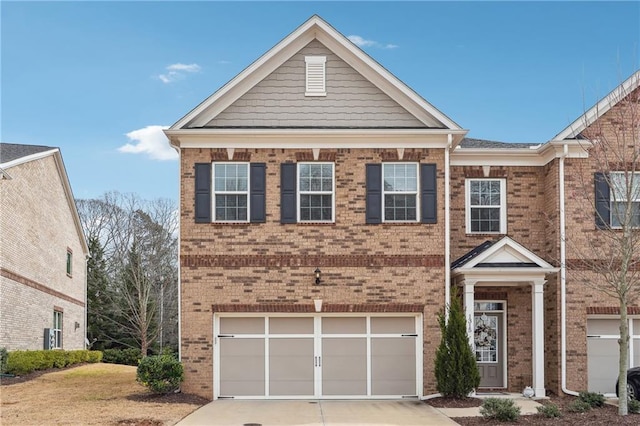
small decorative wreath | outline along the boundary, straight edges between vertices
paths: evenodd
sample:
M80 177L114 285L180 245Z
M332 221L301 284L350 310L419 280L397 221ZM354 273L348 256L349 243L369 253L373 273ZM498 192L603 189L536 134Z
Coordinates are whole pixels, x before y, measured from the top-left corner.
M496 339L496 330L490 327L483 323L477 325L474 332L474 337L476 346L481 347L492 347Z

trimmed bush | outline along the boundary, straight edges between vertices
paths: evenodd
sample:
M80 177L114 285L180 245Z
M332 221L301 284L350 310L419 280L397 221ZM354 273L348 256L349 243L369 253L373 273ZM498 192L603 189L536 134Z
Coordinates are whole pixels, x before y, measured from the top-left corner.
M15 375L23 375L28 374L34 371L55 368L61 368L86 362L99 362L102 356L99 351L77 350L72 351L56 350L39 350L37 351L13 351L8 353L6 372Z
M580 392L578 398L582 401L588 404L592 408L599 408L604 406L606 401L604 395L599 393L591 392Z
M635 399L630 399L628 402L628 412L631 413L637 414L640 413L640 401Z
M559 408L556 404L549 404L538 407L537 406L537 411L545 417L550 418L558 418L562 416L562 415Z
M169 393L179 389L180 384L184 379L183 366L177 359L169 355L160 355L156 356L150 356L146 357L141 360L137 370L137 381L150 389L154 393L160 394Z
M0 374L2 374L6 373L7 369L7 363L8 353L6 348L4 347L0 347Z
M584 413L590 411L592 407L589 403L581 399L576 399L571 403L567 406L567 410L571 412L578 413Z
M106 363L110 363L127 365L138 366L140 361L142 358L140 349L130 348L125 349L107 349L103 351L103 355L102 362Z
M502 422L513 422L517 421L520 415L520 407L516 406L514 400L506 398L486 398L480 408L480 414L486 419L496 420Z

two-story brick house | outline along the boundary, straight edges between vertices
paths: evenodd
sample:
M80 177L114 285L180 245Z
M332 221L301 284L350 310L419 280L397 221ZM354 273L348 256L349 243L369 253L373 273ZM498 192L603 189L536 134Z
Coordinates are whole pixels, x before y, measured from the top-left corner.
M463 297L482 375L481 387L521 391L524 386L533 385L537 396L561 390L560 285L560 182L565 160L585 158L584 146L571 134L545 144L522 145L463 139L468 132L418 95L323 20L315 15L165 132L180 155L180 306L181 356L186 372L185 390L211 398L378 398L425 397L435 392L434 359L440 336L436 315L455 294ZM586 386L586 380L579 377L572 386ZM571 360L581 370L585 359Z
M74 349L85 349L86 323L86 258L89 253L60 151L57 147L0 143L0 198L2 202L0 210L0 346L9 350Z

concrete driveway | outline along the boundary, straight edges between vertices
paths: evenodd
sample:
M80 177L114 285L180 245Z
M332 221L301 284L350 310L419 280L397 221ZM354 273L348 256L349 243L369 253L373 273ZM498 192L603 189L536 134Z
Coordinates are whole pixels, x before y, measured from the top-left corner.
M389 401L385 400L357 401L305 400L271 401L216 400L202 407L178 423L179 426L230 425L246 426L291 425L435 425L456 425L456 423L436 409L420 401Z

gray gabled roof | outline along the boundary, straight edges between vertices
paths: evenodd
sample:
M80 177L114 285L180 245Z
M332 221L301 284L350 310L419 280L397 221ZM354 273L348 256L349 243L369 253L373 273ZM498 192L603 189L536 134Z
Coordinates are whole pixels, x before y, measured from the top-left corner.
M0 164L9 162L17 159L35 154L52 150L57 148L48 146L34 145L29 145L6 143L0 143Z
M490 148L499 149L511 149L526 148L539 145L541 144L536 143L511 143L495 141L479 139L471 138L464 138L461 142L459 146L462 148L483 148L492 149Z

